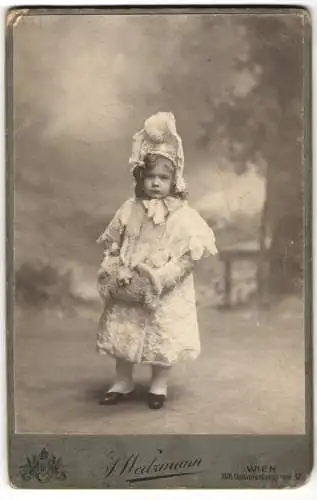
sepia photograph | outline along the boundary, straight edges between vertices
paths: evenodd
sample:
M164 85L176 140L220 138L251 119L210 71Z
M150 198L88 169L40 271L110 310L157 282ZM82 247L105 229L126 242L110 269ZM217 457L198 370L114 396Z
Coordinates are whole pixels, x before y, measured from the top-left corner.
M200 435L297 436L307 434L309 371L306 307L310 223L305 201L309 191L307 108L305 100L305 32L307 28L307 11L295 8L279 13L179 11L80 13L49 10L17 16L12 28L12 117L10 133L12 144L10 171L13 184L13 268L14 284L12 341L13 413L15 434L120 436L135 435Z

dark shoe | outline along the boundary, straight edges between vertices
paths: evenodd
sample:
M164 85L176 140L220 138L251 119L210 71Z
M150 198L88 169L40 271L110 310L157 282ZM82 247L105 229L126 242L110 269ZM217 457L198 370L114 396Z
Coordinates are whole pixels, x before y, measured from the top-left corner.
M113 405L130 400L132 397L134 393L134 391L133 391L126 394L117 392L107 392L99 402L100 405Z
M148 393L148 397L147 400L149 408L154 409L159 409L163 407L166 397L165 395L156 394L152 393Z

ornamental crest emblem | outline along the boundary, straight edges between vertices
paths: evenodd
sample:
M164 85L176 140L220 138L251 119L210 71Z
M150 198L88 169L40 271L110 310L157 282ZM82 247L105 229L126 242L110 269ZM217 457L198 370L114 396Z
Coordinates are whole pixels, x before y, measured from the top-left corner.
M20 471L19 473L21 478L25 481L36 480L41 483L45 483L52 479L62 481L66 479L66 473L63 465L62 464L61 458L57 458L54 454L50 454L44 447L39 454L25 457L25 463L19 467Z

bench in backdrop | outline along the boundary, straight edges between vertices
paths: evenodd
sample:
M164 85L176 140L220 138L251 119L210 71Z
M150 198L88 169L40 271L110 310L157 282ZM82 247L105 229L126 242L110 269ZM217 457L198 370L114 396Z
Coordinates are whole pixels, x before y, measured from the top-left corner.
M264 271L267 260L268 253L267 249L260 251L259 243L254 241L237 244L233 246L222 249L219 253L219 257L224 265L224 301L222 306L229 309L232 305L232 276L234 263L240 260L252 262L255 264L256 271L255 282L256 280L257 295L261 298L264 286Z

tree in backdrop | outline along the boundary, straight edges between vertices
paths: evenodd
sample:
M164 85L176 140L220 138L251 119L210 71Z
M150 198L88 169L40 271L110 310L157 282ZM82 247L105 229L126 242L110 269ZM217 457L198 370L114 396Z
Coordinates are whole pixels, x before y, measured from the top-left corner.
M305 14L279 15L264 16L256 15L242 18L241 23L244 28L248 47L237 60L237 67L243 80L249 78L251 83L248 88L242 86L231 89L227 101L214 108L210 121L204 124L203 139L207 142L213 140L223 141L231 156L238 172L243 173L251 163L258 165L260 170L267 177L267 195L262 217L261 238L262 254L264 248L265 236L269 233L271 240L269 252L268 287L270 291L280 293L301 289L303 274L303 259L304 241L303 230L304 140L303 103L304 74L303 70L304 54L303 42Z

